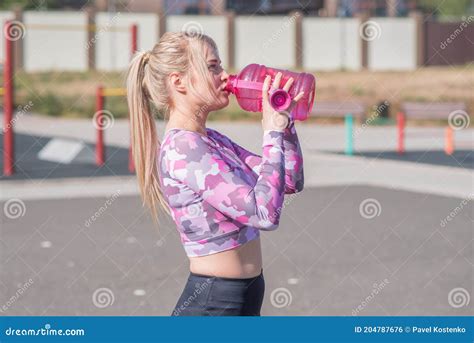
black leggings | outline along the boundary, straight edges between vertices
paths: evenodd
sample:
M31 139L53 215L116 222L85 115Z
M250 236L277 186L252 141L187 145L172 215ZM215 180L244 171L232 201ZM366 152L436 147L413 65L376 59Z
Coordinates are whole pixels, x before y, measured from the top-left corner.
M219 277L190 273L183 291L173 311L172 316L260 316L260 312L264 296L265 284L262 270L259 276L243 279Z

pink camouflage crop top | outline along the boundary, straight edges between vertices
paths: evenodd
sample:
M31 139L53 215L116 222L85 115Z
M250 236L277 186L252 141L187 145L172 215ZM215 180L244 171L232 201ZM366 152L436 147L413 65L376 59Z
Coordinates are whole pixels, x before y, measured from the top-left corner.
M159 178L164 196L169 206L187 256L192 257L208 255L235 248L259 237L259 230L273 230L278 227L285 194L300 192L304 185L303 158L293 120L284 132L270 130L263 133L262 156L251 153L214 129L206 128L207 137L197 132L174 128L167 131L164 136L158 158Z

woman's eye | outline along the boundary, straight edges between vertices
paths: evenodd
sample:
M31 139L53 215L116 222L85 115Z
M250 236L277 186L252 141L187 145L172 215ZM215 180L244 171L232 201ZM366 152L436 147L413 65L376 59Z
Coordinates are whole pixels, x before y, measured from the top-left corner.
M218 72L221 70L221 67L217 65L210 65L209 68L210 70Z

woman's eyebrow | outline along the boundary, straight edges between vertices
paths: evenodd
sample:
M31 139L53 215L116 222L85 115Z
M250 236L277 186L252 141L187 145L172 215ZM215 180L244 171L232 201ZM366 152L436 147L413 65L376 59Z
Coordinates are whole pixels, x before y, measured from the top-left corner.
M221 63L221 61L216 59L210 59L212 60L207 61L211 63L212 62L216 62L217 64L217 62Z

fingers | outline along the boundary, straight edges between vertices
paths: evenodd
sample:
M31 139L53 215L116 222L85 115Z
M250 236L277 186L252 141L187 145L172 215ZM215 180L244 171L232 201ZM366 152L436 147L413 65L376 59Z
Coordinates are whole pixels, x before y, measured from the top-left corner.
M296 96L295 96L293 100L295 103L299 101L304 95L304 92L303 91L301 92Z
M273 89L277 89L279 88L282 76L282 73L280 72L278 72L275 77L273 82L272 87Z
M283 74L279 71L275 76L273 82L271 82L271 77L270 75L266 75L263 85L262 90L262 99L265 103L269 104L269 98L270 82L271 84L271 89L279 89ZM292 99L290 107L286 110L289 112L286 114L288 116L292 109L296 106L297 102L301 100L304 96L304 92L300 92ZM290 77L285 83L284 87L282 89L288 93L294 82L294 78Z
M295 80L291 77L290 77L285 84L283 88L286 92L288 92L292 85L294 81Z
M268 93L270 85L271 78L270 75L267 75L265 78L262 89L262 98L264 102L268 102Z
M304 95L304 93L303 91L299 93L293 98L291 103L288 109L286 109L290 112L296 107L299 100L301 100Z

